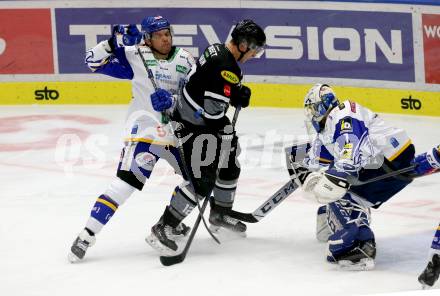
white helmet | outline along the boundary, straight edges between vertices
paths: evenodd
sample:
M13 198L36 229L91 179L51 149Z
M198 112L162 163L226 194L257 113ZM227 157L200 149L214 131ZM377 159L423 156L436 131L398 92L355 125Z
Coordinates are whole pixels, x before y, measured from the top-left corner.
M331 109L337 106L339 103L335 93L329 85L325 84L315 84L307 93L304 99L304 104L305 112L307 120L311 122L315 130L319 133L323 127L321 123L323 119L327 116Z

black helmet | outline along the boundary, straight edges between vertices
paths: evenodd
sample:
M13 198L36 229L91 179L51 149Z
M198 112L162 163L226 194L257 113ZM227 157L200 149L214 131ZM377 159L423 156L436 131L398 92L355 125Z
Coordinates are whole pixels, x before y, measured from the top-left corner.
M231 34L232 39L238 46L241 42L246 41L249 47L261 47L265 45L266 39L265 33L261 27L257 25L253 20L246 19L237 23Z

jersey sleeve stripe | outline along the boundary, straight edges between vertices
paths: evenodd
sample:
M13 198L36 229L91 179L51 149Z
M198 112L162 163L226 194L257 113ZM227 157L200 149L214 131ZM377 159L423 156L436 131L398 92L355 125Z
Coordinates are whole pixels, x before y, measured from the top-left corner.
M401 149L400 149L393 155L387 160L392 161L395 159L401 154L402 154L402 152L412 144L411 140L410 140L404 144Z
M218 100L222 101L226 103L229 103L230 99L227 97L213 92L207 91L205 91L204 94L204 96L208 96Z

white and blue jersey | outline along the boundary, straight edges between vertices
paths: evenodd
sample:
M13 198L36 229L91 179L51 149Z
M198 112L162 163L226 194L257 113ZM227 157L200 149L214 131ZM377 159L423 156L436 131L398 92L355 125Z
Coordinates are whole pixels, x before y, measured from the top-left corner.
M130 103L126 120L126 125L125 140L129 142L144 142L162 145L172 145L174 141L168 126L161 124L161 114L153 109L150 96L155 90L148 76L147 72L135 46L129 46L116 48L113 53L109 53L110 49L107 41L103 41L88 51L87 50L85 62L92 71L96 73L101 73L115 78L132 80L132 99ZM166 90L173 95L178 96L188 73L195 62L192 56L184 49L173 47L167 59L160 60L155 58L150 48L146 46L139 46L141 52L148 66L151 70L158 87Z
M326 120L324 129L320 132L312 143L305 161L311 170L317 170L323 166L328 166L328 170L335 174L348 174L356 176L362 181L384 174L390 171L408 167L414 156L414 148L409 137L404 130L387 125L379 115L364 107L352 101L345 101L330 112ZM371 206L377 207L410 183L409 179L389 178L382 181L372 183L361 186L352 186L350 190L369 202Z

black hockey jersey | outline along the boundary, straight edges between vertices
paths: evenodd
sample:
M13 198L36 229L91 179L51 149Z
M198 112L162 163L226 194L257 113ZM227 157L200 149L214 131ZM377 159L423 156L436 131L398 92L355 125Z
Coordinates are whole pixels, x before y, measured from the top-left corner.
M229 121L225 115L228 109L231 98L238 95L241 85L242 73L234 57L224 44L213 44L206 48L203 54L192 68L187 77L188 80L183 89L183 93L176 106L175 115L175 119L179 120L209 131L214 132L223 128Z

